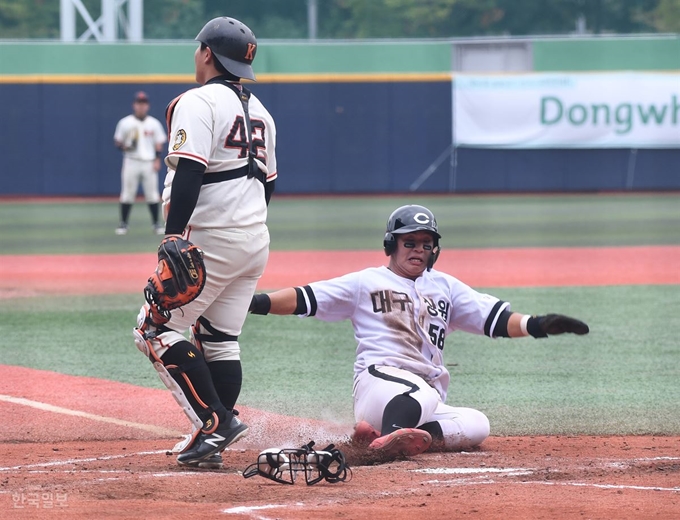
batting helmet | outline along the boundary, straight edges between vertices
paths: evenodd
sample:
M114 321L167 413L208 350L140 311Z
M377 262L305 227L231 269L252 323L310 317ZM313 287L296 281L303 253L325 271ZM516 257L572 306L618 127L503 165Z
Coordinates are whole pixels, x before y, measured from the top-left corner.
M195 39L209 47L222 66L230 73L240 78L255 80L255 76L251 66L255 57L257 46L257 41L252 31L243 23L235 19L227 17L219 17L211 20L202 28Z
M402 234L419 231L427 231L433 236L434 244L431 257L428 263L427 269L430 270L436 261L440 253L439 242L441 236L438 232L438 228L436 220L433 213L428 209L423 206L417 205L407 205L398 208L392 212L387 222L386 231L383 243L385 253L388 257L395 252L397 245L396 234Z

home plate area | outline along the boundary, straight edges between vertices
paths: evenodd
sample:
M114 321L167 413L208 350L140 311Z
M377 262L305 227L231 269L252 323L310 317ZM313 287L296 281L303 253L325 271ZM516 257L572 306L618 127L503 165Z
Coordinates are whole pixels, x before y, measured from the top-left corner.
M406 460L367 465L359 452L341 442L337 445L346 452L354 474L348 482L284 485L259 476L244 480L242 470L257 459L258 450L233 448L224 452L225 470L194 470L179 468L167 451L171 444L168 439L115 441L43 443L6 443L1 447L6 455L0 467L0 508L3 518L45 518L47 514L67 518L91 518L94 510L99 518L184 518L194 514L257 519L344 518L398 519L403 518L452 518L456 515L484 518L677 518L680 511L680 440L672 437L490 437L478 451L466 453L428 453ZM59 496L63 502L58 508L49 499Z

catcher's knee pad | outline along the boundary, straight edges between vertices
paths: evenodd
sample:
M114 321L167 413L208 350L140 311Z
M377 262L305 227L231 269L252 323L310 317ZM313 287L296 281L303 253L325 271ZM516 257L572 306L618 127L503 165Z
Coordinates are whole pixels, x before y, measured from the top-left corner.
M238 343L238 336L231 335L223 332L215 328L205 317L201 316L191 328L191 341L198 349L203 351L206 361L210 362L217 361L231 361L240 360L240 347Z
M141 308L137 317L137 328L133 329L133 334L135 343L138 349L149 358L151 362L161 362L160 358L173 344L186 339L183 335L165 326L164 322L147 302Z

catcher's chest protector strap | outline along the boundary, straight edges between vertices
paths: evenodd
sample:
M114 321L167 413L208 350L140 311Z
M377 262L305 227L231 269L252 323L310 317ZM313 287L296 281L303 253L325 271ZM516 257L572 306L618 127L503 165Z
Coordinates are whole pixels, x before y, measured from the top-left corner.
M244 177L248 176L250 172L250 168L248 164L244 166L236 169L217 172L211 172L203 175L202 185L212 184Z
M176 106L180 98L182 97L183 93L176 97L170 102L166 108L165 112L166 120L166 126L168 130L168 140L172 140L171 127L171 122L173 113Z
M197 325L199 324L209 333L203 333L199 332L199 326L194 326L193 333L194 338L200 342L208 342L217 343L238 341L238 336L230 335L216 329L211 324L204 316L200 316L197 321Z
M219 83L231 89L239 98L242 104L244 115L244 120L246 128L246 137L248 141L248 178L254 177L264 184L266 183L266 175L255 163L256 154L253 151L252 134L248 103L251 94L249 90L239 84L237 85L222 78L218 77L210 80L206 83Z

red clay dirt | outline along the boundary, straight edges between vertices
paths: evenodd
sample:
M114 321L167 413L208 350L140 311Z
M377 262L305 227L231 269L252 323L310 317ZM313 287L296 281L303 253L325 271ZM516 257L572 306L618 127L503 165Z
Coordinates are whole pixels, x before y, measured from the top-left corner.
M631 247L581 248L539 248L446 250L438 260L437 269L452 274L472 287L599 286L625 284L680 284L680 246L637 246ZM44 293L63 294L95 294L140 292L156 265L156 255L152 253L136 254L84 255L12 255L0 256L0 297L31 296ZM355 270L386 264L384 253L377 251L272 251L266 272L259 283L259 289L276 289L342 275Z
M167 391L137 387L121 383L0 365L0 412L4 420L0 433L0 518L162 518L215 517L257 519L392 519L507 518L680 519L680 438L659 436L491 437L471 453L427 453L407 460L377 464L347 440L352 426L284 416L247 408L241 409L242 418L251 428L251 434L225 453L225 470L182 470L166 452L188 428L188 422ZM680 284L680 246L573 249L447 250L437 266L473 286L536 286L644 284ZM96 255L89 257L63 255L55 257L0 256L0 294L6 297L45 294L125 293L139 291L155 264L154 255ZM284 486L259 477L245 480L239 472L255 460L261 448L297 447L309 441L338 443L353 466L353 479L346 483ZM385 262L382 253L348 252L274 252L259 287L270 289L301 284Z
M218 517L272 519L314 518L447 519L462 515L473 518L583 518L602 519L677 518L680 511L680 438L627 436L615 437L491 437L477 450L466 453L431 452L409 459L375 465L347 440L352 427L279 415L243 408L240 414L253 433L225 452L225 470L189 470L180 468L167 452L189 425L167 391L90 378L70 376L18 367L0 365L0 408L4 422L0 435L3 456L0 465L0 517L5 518L159 518ZM345 452L354 469L352 480L346 483L286 486L258 477L246 480L241 474L263 448L300 446L313 439L319 448L332 441Z

